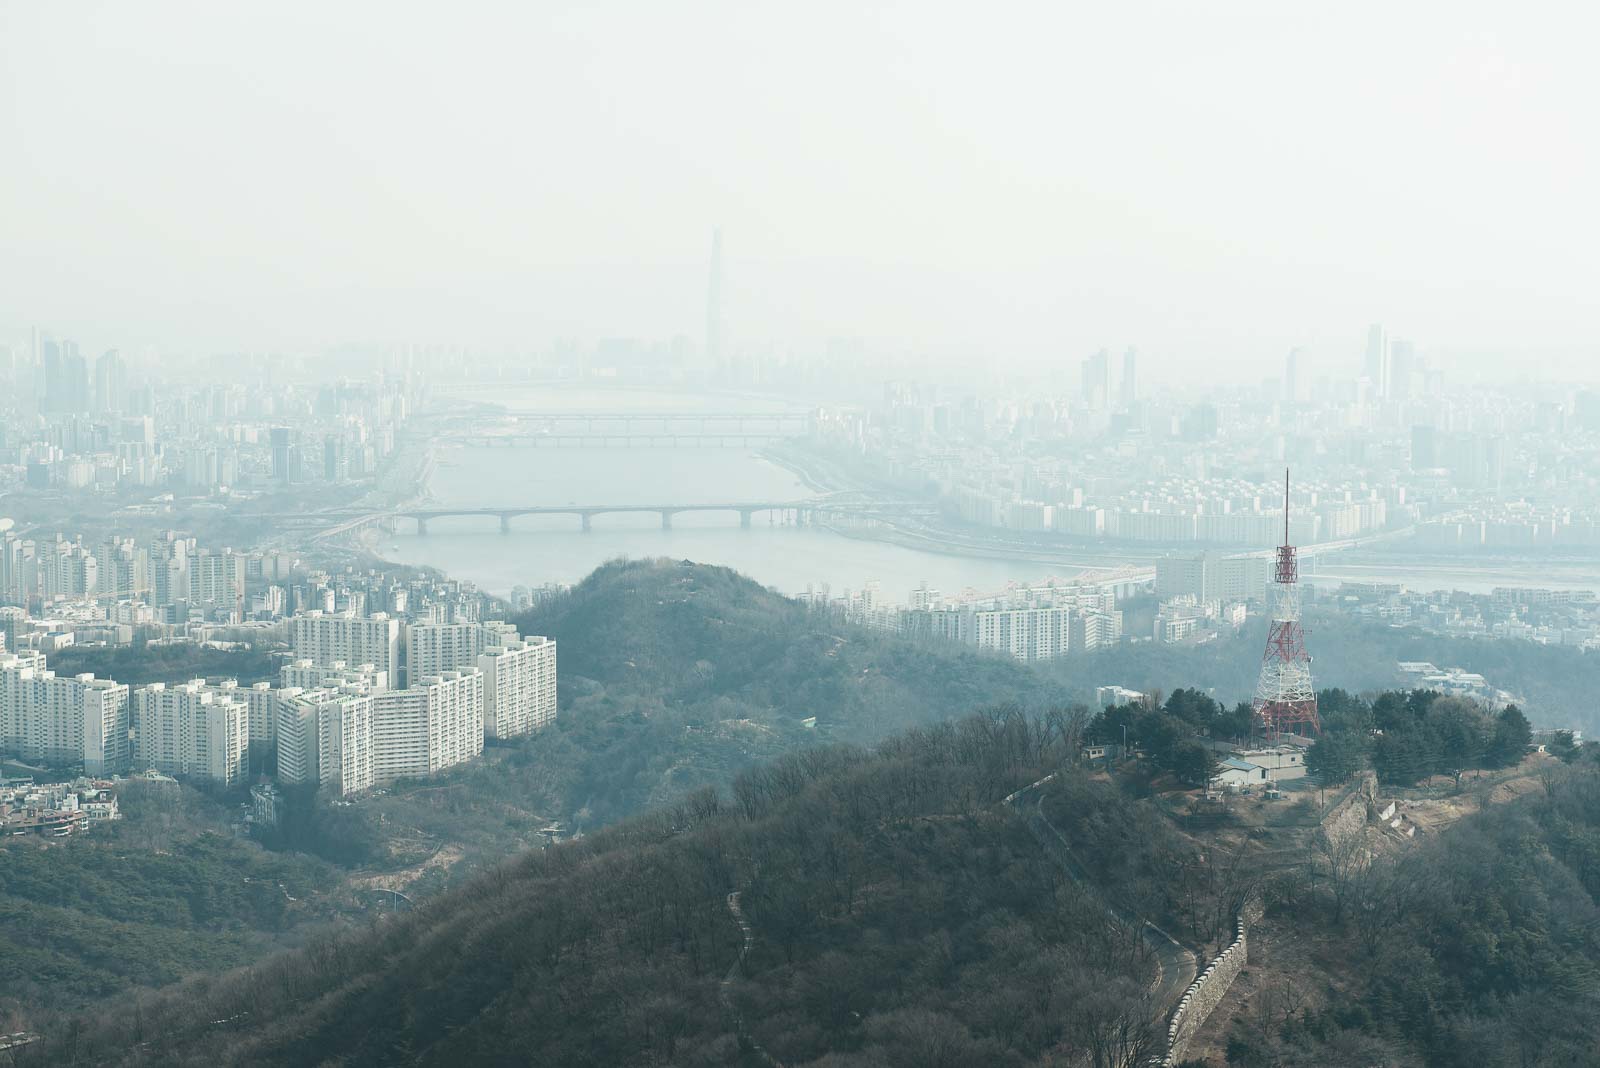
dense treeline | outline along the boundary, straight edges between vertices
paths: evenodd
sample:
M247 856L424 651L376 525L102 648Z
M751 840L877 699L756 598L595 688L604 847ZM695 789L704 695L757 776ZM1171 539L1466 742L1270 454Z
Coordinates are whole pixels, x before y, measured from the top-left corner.
M1531 744L1531 728L1525 715L1514 704L1493 712L1472 701L1427 690L1383 692L1370 701L1335 688L1318 694L1323 734L1307 753L1307 768L1325 782L1341 782L1369 764L1384 785L1411 786L1433 775L1451 776L1458 783L1464 770L1509 767L1522 759Z
M575 1065L740 1064L742 1042L757 1041L785 1064L859 1068L1029 1064L1045 1056L1117 1065L1151 1052L1157 1029L1145 993L1153 969L1140 935L1109 922L1097 901L1049 863L1003 798L1070 755L1060 722L998 711L910 732L869 751L838 745L795 753L739 777L726 795L699 790L679 803L556 848L528 854L406 913L222 978L205 978L71 1021L39 1021L49 1041L31 1049L33 1063L289 1064L524 1063ZM725 900L738 889L757 944L730 988L731 1013L719 1000L719 983L736 958L742 938ZM1091 794L1081 800L1091 808L1122 805L1119 797ZM1086 851L1127 850L1130 843L1085 843Z
M1547 645L1515 639L1457 638L1389 627L1339 613L1307 608L1308 645L1315 658L1315 673L1319 683L1334 683L1356 694L1397 689L1406 682L1396 667L1399 661L1428 661L1440 666L1457 666L1483 674L1493 685L1523 697L1530 716L1540 725L1567 726L1592 733L1600 730L1593 694L1600 691L1600 658L1571 646ZM1238 633L1203 645L1173 645L1148 642L1115 646L1051 663L1048 669L1067 686L1073 699L1088 700L1095 686L1114 683L1147 692L1179 686L1198 688L1228 703L1250 698L1265 642L1265 623L1254 619Z
M210 829L187 826L179 830L153 813L183 808L178 788L140 785L125 789L125 804L136 817L65 841L15 837L0 844L0 956L7 964L7 981L0 1005L8 1014L21 1012L21 1004L70 1005L120 992L130 985L151 986L174 982L197 971L225 969L258 959L302 923L327 921L337 914L327 895L338 879L327 866L308 858L277 855Z
M1087 727L1086 740L1095 744L1128 745L1141 753L1149 770L1170 772L1181 785L1203 788L1217 772L1216 752L1202 740L1233 741L1248 739L1258 726L1249 703L1240 703L1229 709L1195 688L1177 688L1159 704L1155 694L1141 702L1110 707L1097 713Z
M1600 1061L1600 774L1587 759L1575 767L1553 766L1539 792L1514 803L1488 808L1431 840L1419 840L1400 852L1379 850L1368 860L1369 841L1350 858L1332 857L1316 883L1288 877L1276 883L1270 912L1292 920L1298 942L1317 947L1316 968L1280 983L1232 1022L1227 1063L1245 1068L1418 1064L1446 1068L1467 1064L1546 1068L1591 1065Z
M61 677L87 672L133 686L140 686L155 682L178 682L198 678L228 677L237 679L242 686L262 681L277 682L278 672L285 659L284 654L262 649L225 650L188 644L154 645L140 643L124 647L70 646L48 656L49 668Z

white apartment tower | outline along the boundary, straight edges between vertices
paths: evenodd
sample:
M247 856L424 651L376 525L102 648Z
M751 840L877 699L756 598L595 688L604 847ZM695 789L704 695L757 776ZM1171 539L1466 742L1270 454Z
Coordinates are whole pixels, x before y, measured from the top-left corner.
M131 707L129 686L106 679L96 679L91 675L81 675L76 680L82 685L83 721L82 760L85 774L91 776L106 776L127 771L131 764Z
M426 776L482 754L484 733L482 675L477 669L468 672L450 672L418 679L415 685L403 690L387 691L373 697L373 744L374 778L379 786L401 778Z
M338 661L348 664L370 664L391 680L398 678L400 654L400 622L381 612L367 617L328 614L321 611L312 611L291 619L291 639L296 659L309 659L318 664L331 664Z
M296 689L281 691L278 707L278 778L286 784L316 784L343 797L372 787L372 696L360 690L330 687L303 691Z
M283 691L278 704L278 774L285 784L314 783L344 797L407 777L424 777L481 754L483 745L482 675L475 670L420 679L412 689L370 692L358 684L299 691Z
M129 762L129 695L127 686L87 674L60 678L46 668L44 656L31 650L12 654L0 653L0 751L16 754L20 759L56 765L83 765L86 774L115 774L126 770Z
M208 689L220 696L243 702L247 710L247 736L251 765L259 766L276 743L277 692L266 682L259 682L247 687L241 687L235 679L224 679L217 683L208 685Z
M228 786L240 784L248 776L249 708L243 700L208 687L202 679L173 686L157 683L139 688L134 695L135 760L140 766L151 767L164 774L190 776Z
M418 623L406 627L406 677L408 686L411 680L432 677L451 671L469 671L477 667L478 657L488 648L517 639L518 635L513 625L503 622L463 622L459 623Z
M317 721L320 783L344 796L364 791L374 786L374 698L359 694L346 694L340 700L324 703L319 709Z
M525 641L513 640L486 649L478 658L478 667L482 674L483 716L485 736L501 739L524 735L552 724L556 716L556 641L541 637L531 637Z

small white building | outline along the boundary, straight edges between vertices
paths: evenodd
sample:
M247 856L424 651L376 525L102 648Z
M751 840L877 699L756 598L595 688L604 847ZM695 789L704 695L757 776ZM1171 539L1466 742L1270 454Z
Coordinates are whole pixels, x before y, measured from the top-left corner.
M1266 770L1271 781L1285 781L1303 778L1308 774L1305 764L1305 749L1297 746L1282 745L1261 749L1240 751L1237 755L1241 759Z
M1214 785L1235 789L1267 782L1269 778L1267 769L1237 756L1232 756L1220 761L1218 774L1211 779Z

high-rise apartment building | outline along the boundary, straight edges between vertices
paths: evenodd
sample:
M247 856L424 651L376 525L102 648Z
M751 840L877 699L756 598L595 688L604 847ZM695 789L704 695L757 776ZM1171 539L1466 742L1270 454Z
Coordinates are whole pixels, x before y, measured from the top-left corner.
M246 581L245 572L245 556L230 549L217 552L201 548L190 561L190 601L225 610L236 615L242 615L242 604Z
M207 688L217 695L244 703L247 710L247 737L250 767L261 767L276 745L277 700L283 691L273 689L269 682L260 682L247 686L240 686L236 679L230 678L207 684Z
M426 776L482 754L484 734L482 674L475 669L468 672L452 671L419 679L407 689L387 691L373 697L373 778L379 786L402 778Z
M131 767L131 712L130 689L127 685L85 674L74 679L80 685L83 715L81 752L84 774L92 776L103 776L123 773Z
M484 650L478 657L478 667L483 677L482 692L484 730L486 737L501 739L523 735L550 725L555 720L557 708L556 675L556 642L543 637L533 637L526 640L511 640Z
M1196 602L1262 600L1265 596L1267 579L1270 570L1269 561L1264 557L1242 555L1225 557L1211 551L1187 555L1171 555L1157 561L1156 593L1163 600L1176 597L1192 597Z
M476 670L420 679L412 689L371 692L357 685L280 691L277 720L278 775L286 784L316 784L344 797L403 778L424 777L481 754L483 746L482 675Z
M41 344L41 354L43 365L43 394L40 400L41 411L54 414L85 413L89 411L89 379L87 363L74 342L45 340Z
M278 779L285 784L315 784L344 797L372 787L373 699L369 693L343 688L321 688L303 691L296 689L281 691L277 707Z
M1075 610L1066 606L1020 606L1020 607L963 608L962 630L967 641L981 648L996 650L1022 661L1050 660L1066 656L1071 649L1071 620Z
M273 427L270 432L270 438L273 479L281 484L286 484L293 480L297 457L297 447L294 440L294 431L287 427Z
M152 768L164 774L188 776L232 787L244 781L248 773L249 707L243 700L207 686L203 679L170 686L158 682L135 690L133 705L135 764Z
M23 760L61 766L82 765L87 774L114 774L127 770L129 762L129 687L85 673L66 678L47 670L43 654L26 650L13 653L0 653L0 751L14 754Z
M290 624L293 652L296 659L309 659L318 664L330 665L336 662L358 665L370 665L391 681L398 677L401 650L400 623L383 612L367 617L335 615L315 610L292 618Z
M487 648L518 637L515 627L507 622L416 623L406 627L405 640L406 655L405 660L407 680L439 675L445 672L470 670L476 667L478 658Z
M1137 363L1137 355L1135 347L1128 347L1123 355L1122 376L1120 387L1120 403L1126 409L1136 404L1138 396Z

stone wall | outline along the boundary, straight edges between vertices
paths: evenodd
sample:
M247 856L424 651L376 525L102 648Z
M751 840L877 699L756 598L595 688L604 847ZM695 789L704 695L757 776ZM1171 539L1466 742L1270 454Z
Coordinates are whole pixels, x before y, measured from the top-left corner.
M1369 817L1369 807L1376 799L1376 777L1370 772L1365 772L1358 781L1354 790L1322 819L1321 826L1329 841L1336 844L1365 827Z
M1248 928L1260 919L1262 906L1259 900L1252 900L1245 905L1236 918L1235 938L1207 967L1196 979L1182 997L1170 1020L1167 1055L1162 1062L1163 1068L1169 1068L1182 1060L1190 1042L1228 991L1239 972L1248 962Z

